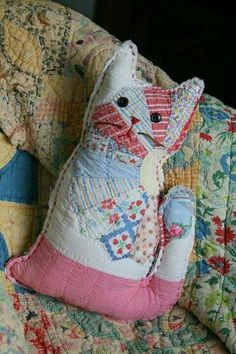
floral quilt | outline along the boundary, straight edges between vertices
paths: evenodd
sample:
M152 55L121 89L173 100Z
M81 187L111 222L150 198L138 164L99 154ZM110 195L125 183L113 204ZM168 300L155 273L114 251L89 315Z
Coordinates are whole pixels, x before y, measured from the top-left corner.
M20 321L15 311L14 313L12 304L10 299L5 292L1 283L0 285L0 352L5 354L6 353L10 353L15 354L19 353L26 354L28 351L28 346L26 341L24 337L23 325Z
M26 152L18 150L12 146L4 135L0 133L0 258L0 352L4 354L11 353L50 353L54 354L71 353L101 354L126 353L155 353L159 354L208 353L222 354L227 352L225 347L212 331L205 326L189 311L177 305L163 316L151 321L138 321L133 323L117 322L103 316L85 311L62 303L52 298L40 295L36 293L11 284L5 277L3 270L5 261L13 254L19 254L31 244L37 232L45 218L50 187L53 183L53 179L31 155Z
M236 352L236 269L236 111L223 105L220 101L205 94L200 105L200 111L204 120L200 132L200 148L199 152L200 170L199 184L197 190L197 216L196 239L196 253L197 259L189 272L188 283L186 294L182 296L181 304L196 314L203 323L214 330L230 349L232 353Z

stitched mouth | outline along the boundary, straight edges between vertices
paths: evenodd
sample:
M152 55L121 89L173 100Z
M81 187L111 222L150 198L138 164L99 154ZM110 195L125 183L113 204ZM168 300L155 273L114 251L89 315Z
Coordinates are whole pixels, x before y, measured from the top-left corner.
M135 125L141 121L137 118L133 116L131 116L131 126L126 129L123 129L122 133L117 136L126 136L130 138L132 141L131 137L131 133L132 129L134 126ZM113 123L109 121L110 122L102 121L98 121L94 123L94 126L104 125L111 126L118 128L118 129L122 129L124 127L121 124Z
M120 129L122 128L122 125L121 125L114 123L108 122L104 122L100 121L102 122L96 122L95 121L94 126L103 125L114 126Z
M101 125L102 126L112 126L117 128L117 131L115 132L117 137L121 137L126 136L130 138L132 141L131 136L131 131L134 125L133 123L130 127L126 128L128 129L123 129L123 126L119 124L110 122L100 121L102 122L95 122L94 125L96 127ZM119 129L122 129L121 133L119 135Z
M94 126L104 125L117 127L118 129L122 129L122 125L115 123L102 121L100 122L96 122L95 121ZM147 137L148 139L152 141L155 146L160 147L164 147L164 145L163 145L157 141L151 136L148 134L144 132L138 132L139 135L143 135ZM133 126L137 123L133 123L132 121L132 124L127 130L122 132L121 134L117 134L118 137L126 136L132 140L131 133Z

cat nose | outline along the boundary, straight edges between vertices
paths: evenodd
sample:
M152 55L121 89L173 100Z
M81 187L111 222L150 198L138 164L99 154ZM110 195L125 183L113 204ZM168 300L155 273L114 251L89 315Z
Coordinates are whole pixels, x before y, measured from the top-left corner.
M152 113L150 117L151 121L151 122L156 123L158 123L162 121L162 117L160 113L156 112L155 112L153 113Z
M133 125L134 125L138 123L139 122L141 121L135 117L131 117L132 126Z

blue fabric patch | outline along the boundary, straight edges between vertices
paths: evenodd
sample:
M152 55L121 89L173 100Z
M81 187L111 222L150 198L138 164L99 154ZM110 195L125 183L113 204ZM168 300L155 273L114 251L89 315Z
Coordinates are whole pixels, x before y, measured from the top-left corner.
M208 222L202 219L203 218L198 218L196 222L196 229L195 234L196 232L196 237L201 240L210 235L210 227L209 229L210 222Z
M200 113L206 118L210 120L220 121L224 121L230 119L230 114L222 110L218 110L212 107L208 106L208 103L201 103L199 106Z
M200 274L200 275L204 275L210 273L211 269L212 269L207 263L205 260L200 260L202 261L198 261L197 264L198 270Z
M37 204L37 188L38 190L37 181L37 160L33 156L26 152L22 151L17 151L12 159L4 168L0 169L0 200L14 202L18 203L33 204Z
M129 257L132 244L133 244L136 238L137 229L140 223L142 217L140 213L136 220L131 220L127 209L121 216L122 223L121 227L115 225L112 231L101 237L101 240L104 244L106 248L108 253L113 261L118 260ZM140 199L143 199L145 204L145 210L148 200L148 196L146 192L144 192ZM130 203L130 200L126 206L126 202L125 199L121 205L117 206L122 209L123 208L127 208ZM133 213L131 208L129 212Z
M167 204L164 208L164 212L163 215L165 224L168 230L172 225L173 224L183 224L187 226L191 226L192 224L192 216L194 215L194 211L192 207L193 204L192 201L184 199L169 199Z
M236 181L236 152L232 151L234 152L223 154L221 158L220 159L220 163L222 167L224 172L232 181Z
M113 231L105 235L101 238L101 240L105 245L108 252L112 260L119 260L124 258L128 258L130 254L131 245L134 243L136 236L136 229L140 222L140 219L135 222L133 222L129 221L125 215L122 215L122 219L125 225L122 227L117 229L117 228Z
M3 271L4 271L5 263L9 258L9 256L7 246L4 238L2 234L0 232L0 270Z
M95 178L103 177L104 178L139 178L139 170L134 167L118 161L114 159L88 151L82 148L81 148L76 157L74 163L73 168L73 172L74 176L90 177Z

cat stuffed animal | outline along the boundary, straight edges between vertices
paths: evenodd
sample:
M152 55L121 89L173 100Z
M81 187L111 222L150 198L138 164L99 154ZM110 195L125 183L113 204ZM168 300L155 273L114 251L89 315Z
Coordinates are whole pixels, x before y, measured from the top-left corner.
M194 240L195 216L195 200L192 191L182 186L176 186L161 200L160 193L163 189L163 163L180 148L190 126L192 117L204 87L203 82L197 78L191 79L172 89L164 89L136 78L137 48L131 41L126 41L119 46L112 57L108 61L96 84L86 112L82 139L63 168L50 198L48 213L44 227L35 244L25 256L12 258L6 265L6 276L20 285L54 297L87 310L97 312L118 320L131 320L152 319L162 314L177 302L181 292Z

